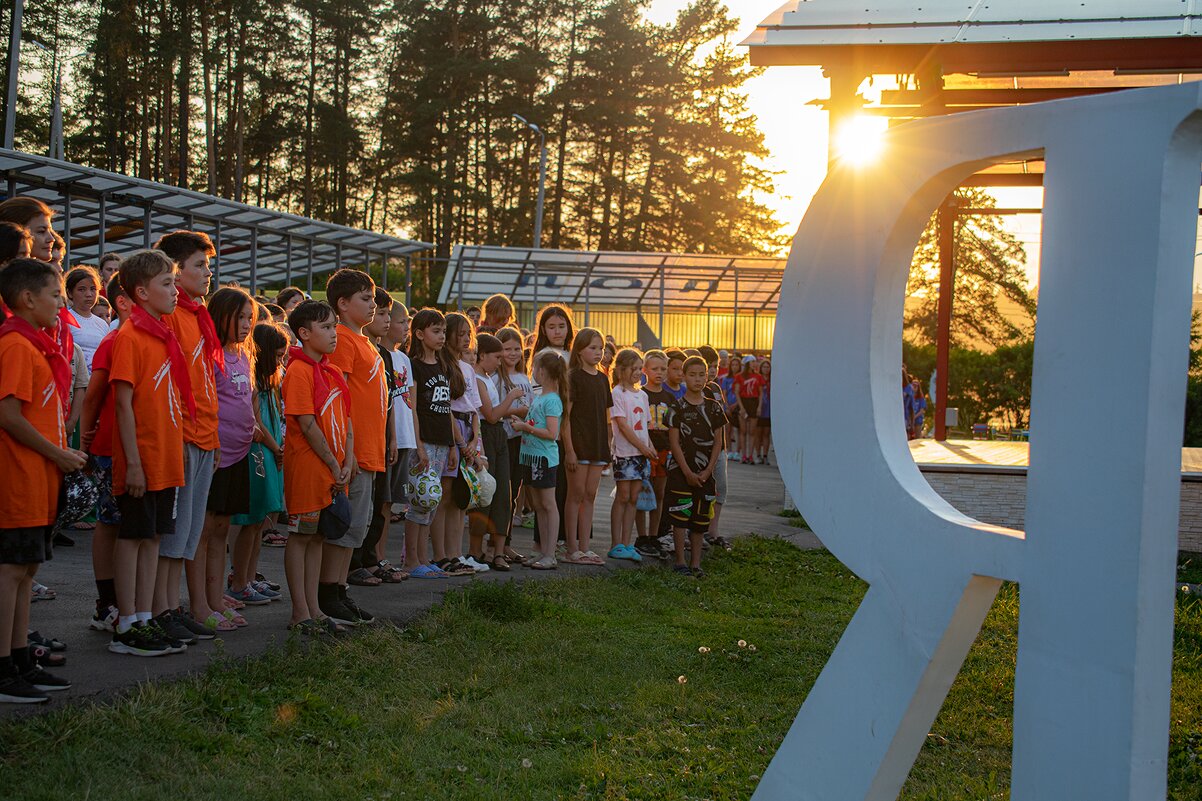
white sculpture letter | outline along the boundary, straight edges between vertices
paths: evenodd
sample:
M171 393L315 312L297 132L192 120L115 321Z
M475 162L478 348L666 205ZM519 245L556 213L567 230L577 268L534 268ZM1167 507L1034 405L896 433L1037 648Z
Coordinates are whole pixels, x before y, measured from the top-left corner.
M832 552L871 587L764 776L755 799L895 799L1003 579L1021 585L1011 798L1145 801L1165 797L1181 435L1202 153L1202 83L943 117L899 127L890 133L886 161L872 170L837 169L823 186L798 230L786 271L775 342L777 394L811 403L815 382L827 388L822 405L773 430L782 473L807 520ZM992 163L1043 152L1047 162L1025 534L978 523L955 510L932 491L909 456L901 421L900 375L903 298L913 251L930 213L963 179Z

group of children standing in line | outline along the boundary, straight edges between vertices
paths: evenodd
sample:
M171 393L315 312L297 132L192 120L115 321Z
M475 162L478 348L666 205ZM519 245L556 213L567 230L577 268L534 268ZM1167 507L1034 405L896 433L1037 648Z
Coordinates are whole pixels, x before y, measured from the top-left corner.
M31 650L28 629L33 578L63 521L60 487L92 483L97 489L93 561L98 596L92 628L111 633L111 652L156 657L249 625L239 609L280 598L280 589L256 571L261 536L272 517L288 521L284 557L292 630L322 637L374 619L348 594L348 587L446 578L488 570L605 564L591 543L596 496L603 471L614 475L610 559L664 555L659 533L668 528L675 571L700 578L703 543L724 502L731 423L740 425L743 461L756 459L761 421L769 420L769 367L706 347L690 352L619 348L594 328L575 330L569 309L553 304L540 310L533 335L518 330L509 298L490 297L479 325L468 315L423 309L412 315L360 270L340 269L329 278L323 303L289 287L268 307L233 285L210 292L212 244L204 233L180 230L123 259L107 282L92 268L75 268L65 279L49 257L51 211L37 201L0 203L0 291L8 316L0 330L0 453L23 479L0 485L0 702L41 702L70 683L43 668L53 664L53 647ZM537 553L521 555L511 543L524 506L535 511ZM404 566L394 567L384 555L394 508L404 511ZM491 501L479 491L484 471L496 481ZM100 297L115 319L100 331ZM230 525L241 527L227 556ZM70 444L78 420L79 448Z

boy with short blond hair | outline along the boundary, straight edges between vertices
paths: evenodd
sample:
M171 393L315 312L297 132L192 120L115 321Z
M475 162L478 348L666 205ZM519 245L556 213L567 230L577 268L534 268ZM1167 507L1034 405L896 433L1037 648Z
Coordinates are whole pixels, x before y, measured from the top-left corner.
M183 425L196 414L188 363L176 337L164 320L175 308L177 297L175 262L158 250L136 251L123 262L119 274L122 288L133 302L130 318L114 336L109 379L115 399L116 429L113 440L113 489L121 519L114 559L114 575L119 614L109 651L145 657L185 651L187 644L168 635L152 617L160 537L175 533L177 491L185 482Z
M319 600L322 611L337 622L354 625L373 621L374 617L347 595L348 574L353 551L363 545L372 516L375 478L396 458L395 441L389 446L387 427L389 423L386 367L375 345L362 331L374 319L377 309L374 281L363 271L340 268L327 282L327 300L339 318L337 346L329 358L331 365L344 374L350 391L350 419L354 433L354 463L348 493L352 509L351 526L345 536L325 545Z
M0 273L0 295L11 314L0 329L0 463L22 480L0 481L0 509L5 510L0 530L0 703L38 703L48 701L46 692L70 688L70 683L39 668L29 650L27 636L32 583L39 564L51 556L51 535L63 473L79 469L87 462L83 452L68 448L64 418L70 382L70 368L55 342L43 332L56 323L63 290L61 276L52 265L23 257L10 262Z

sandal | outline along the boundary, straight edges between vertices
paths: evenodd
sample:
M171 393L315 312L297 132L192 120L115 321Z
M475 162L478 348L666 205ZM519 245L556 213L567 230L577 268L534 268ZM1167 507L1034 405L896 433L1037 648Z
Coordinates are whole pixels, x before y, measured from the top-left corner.
M50 649L44 646L30 643L29 647L29 652L37 664L42 667L58 668L66 665L66 657L61 654L52 653Z
M61 641L51 637L44 637L37 631L32 630L27 633L29 643L39 645L47 648L54 652L61 652L67 650L67 645Z
M543 557L534 562L529 565L532 569L541 570L552 570L557 568L557 563L554 557Z
M386 560L381 560L377 565L375 569L371 571L373 576L379 579L383 583L401 583L409 577L409 574L393 566Z
M268 547L284 547L287 543L287 537L277 530L278 529L268 529L263 532L261 541L263 546Z
M590 564L596 566L603 566L606 564L605 559L600 556L591 550L584 553L584 564Z
M348 574L348 584L356 586L371 587L379 586L382 582L381 579L374 575L365 568L359 568Z
M34 580L32 587L32 595L31 602L54 600L57 596L56 591Z
M566 554L562 557L562 561L569 564L583 565L590 564L584 552L577 550L570 554ZM539 561L543 561L541 558Z
M508 561L504 555L498 554L491 560L490 565L493 570L505 572L510 571L511 567Z
M228 632L236 630L238 628L234 623L227 619L224 615L214 612L207 617L202 623L205 627L214 632Z
M249 625L247 620L241 615L232 609L226 609L223 614L226 620L238 628L246 627Z

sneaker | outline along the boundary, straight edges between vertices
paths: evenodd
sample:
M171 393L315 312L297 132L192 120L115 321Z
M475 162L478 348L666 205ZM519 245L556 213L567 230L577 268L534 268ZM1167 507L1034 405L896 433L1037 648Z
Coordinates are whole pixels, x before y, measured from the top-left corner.
M227 593L234 601L247 605L253 606L258 605L270 605L271 599L257 592L252 585L248 584L246 587L240 590L228 590Z
M705 572L701 567L697 567L695 568L691 568L691 573L692 577L699 579L705 578L707 574Z
M658 558L662 555L662 551L656 539L651 537L637 537L634 546L636 553L649 558Z
M358 606L356 602L346 594L345 587L341 599L343 606L355 617L353 622L362 623L371 623L375 621L375 617L365 610Z
M473 556L468 555L463 557L459 557L459 561L470 568L477 573L487 572L491 569L489 565L483 562L476 560Z
M130 629L123 633L115 631L108 647L110 652L143 657L154 657L168 655L171 651L167 644L159 639L145 626L141 624L134 624Z
M164 634L167 641L177 641L185 645L193 644L198 640L188 627L176 620L173 612L169 610L162 613L154 619L155 622Z
M35 665L21 674L21 678L38 690L45 692L68 690L72 685L68 680L50 673Z
M176 622L185 628L198 640L206 640L214 638L214 630L205 624L198 621L189 613L180 607L172 611L172 615Z
M277 592L281 591L281 584L268 580L262 573L256 572L255 574L254 581L263 583L270 589Z
M160 623L158 619L153 618L144 625L149 627L155 637L167 645L170 653L182 653L187 650L187 642L179 639L165 629Z
M687 576L691 576L692 572L690 568L686 565L674 565L672 569L675 573Z
M319 592L319 607L322 614L335 623L346 626L354 626L360 622L359 617L345 604L340 596L332 592Z
M521 527L529 529L535 528L536 519L535 514L531 512L522 516L521 523Z
M260 581L256 580L251 582L250 586L259 594L273 601L279 600L282 596L280 592L274 590L264 581Z
M89 622L89 626L92 630L111 633L114 632L119 616L119 612L117 608L113 606L109 606L102 610L98 609Z
M666 557L666 556L674 553L675 549L675 540L671 534L666 534L658 538L657 542L658 542L662 555Z
M18 703L25 704L44 703L50 700L48 695L32 685L22 676L14 672L9 675L0 678L0 703Z

